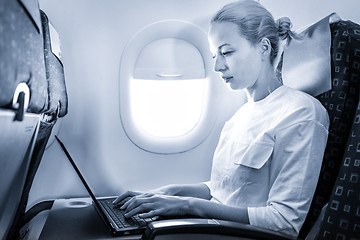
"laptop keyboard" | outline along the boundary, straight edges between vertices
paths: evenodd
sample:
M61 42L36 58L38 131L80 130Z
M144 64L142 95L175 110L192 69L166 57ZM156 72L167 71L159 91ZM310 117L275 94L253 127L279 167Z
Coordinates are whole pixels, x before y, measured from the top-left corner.
M99 202L105 209L112 218L119 228L125 228L129 227L138 226L143 227L145 226L150 222L154 220L150 218L141 218L137 215L132 216L134 217L129 218L125 218L124 214L125 212L124 210L120 210L120 205L116 206L112 203L114 199L103 199L99 200Z

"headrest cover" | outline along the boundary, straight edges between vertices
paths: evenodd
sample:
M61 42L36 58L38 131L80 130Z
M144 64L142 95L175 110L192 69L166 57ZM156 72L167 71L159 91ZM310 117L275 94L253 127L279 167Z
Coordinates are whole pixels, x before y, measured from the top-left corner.
M302 38L299 40L293 39L284 47L282 67L282 77L284 85L309 93L311 95L316 96L330 90L331 88L331 61L330 50L331 44L330 21L334 18L332 14L312 25L299 34Z

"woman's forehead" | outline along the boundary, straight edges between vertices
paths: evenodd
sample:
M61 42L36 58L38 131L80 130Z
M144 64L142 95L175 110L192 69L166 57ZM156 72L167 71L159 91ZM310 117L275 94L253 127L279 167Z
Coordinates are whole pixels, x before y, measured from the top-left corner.
M239 42L242 37L240 36L238 28L236 24L229 22L221 22L217 23L213 23L211 26L209 33L209 42L213 51L225 45L232 45Z
M219 34L223 35L227 33L238 33L238 27L235 23L229 22L216 22L212 24L211 25L210 30L210 34Z

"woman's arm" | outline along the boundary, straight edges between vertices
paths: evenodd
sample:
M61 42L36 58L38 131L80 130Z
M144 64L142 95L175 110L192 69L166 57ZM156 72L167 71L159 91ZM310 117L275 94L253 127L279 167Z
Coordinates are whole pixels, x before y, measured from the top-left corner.
M174 184L162 187L149 192L172 196L183 196L192 197L210 200L211 198L210 191L208 187L203 183L198 183L194 184L186 184L178 185Z
M269 192L266 206L261 207L249 207L248 212L251 225L263 227L284 233L291 236L297 236L304 222L310 206L316 187L321 167L325 147L327 139L327 131L326 127L317 121L304 121L278 130L276 136L277 141L275 142L272 163L272 168L273 182Z
M144 193L132 191L128 191L119 196L113 203L116 205L122 205L124 200L130 197L141 196L147 196L157 194L161 195L174 196L184 196L205 199L210 200L211 198L210 191L208 187L203 183L197 183L195 184L186 184L178 185L174 184L165 186L152 190L151 189L148 193Z
M189 211L195 213L195 215L204 218L212 218L226 220L239 222L249 224L249 221L247 208L243 207L235 207L215 202L208 201L208 200L192 198L193 199L189 199Z
M170 196L150 194L144 194L142 195L135 196L126 202L121 208L121 209L125 210L125 216L130 217L136 214L143 218L148 218L156 216L184 216L188 215L192 216L196 216L204 218L213 218L240 222L245 223L249 223L247 208L235 207L199 198L191 197Z
M153 190L148 193L143 193L127 192L117 198L113 204L117 204L128 197L132 197L121 206L121 209L125 210L125 216L130 217L136 214L143 218L147 218L157 216L181 216L190 215L205 218L212 218L235 221L245 223L249 223L247 208L234 207L210 201L211 197L209 188L203 183L196 184L170 185Z

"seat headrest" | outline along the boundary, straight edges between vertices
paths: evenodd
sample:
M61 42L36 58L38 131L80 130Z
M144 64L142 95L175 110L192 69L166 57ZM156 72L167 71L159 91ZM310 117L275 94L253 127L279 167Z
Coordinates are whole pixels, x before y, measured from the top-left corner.
M309 93L311 95L316 96L330 90L331 88L331 50L330 52L331 42L330 23L339 17L333 13L307 28L299 34L301 38L300 40L295 39L291 39L289 43L284 46L282 66L282 77L284 85Z

